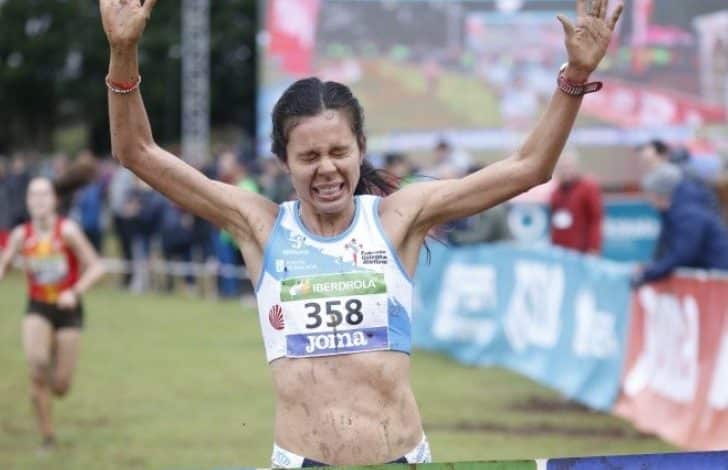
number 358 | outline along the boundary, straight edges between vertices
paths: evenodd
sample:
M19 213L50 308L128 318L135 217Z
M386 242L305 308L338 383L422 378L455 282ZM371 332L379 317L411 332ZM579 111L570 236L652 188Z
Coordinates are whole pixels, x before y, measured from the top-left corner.
M305 304L307 317L311 320L306 324L306 328L311 329L320 327L323 323L322 313L326 314L326 327L337 327L344 321L350 325L358 325L363 321L362 304L361 300L353 298L347 301L344 305L345 311L341 311L342 301L338 300L333 300L327 301L323 304L316 302L310 302Z

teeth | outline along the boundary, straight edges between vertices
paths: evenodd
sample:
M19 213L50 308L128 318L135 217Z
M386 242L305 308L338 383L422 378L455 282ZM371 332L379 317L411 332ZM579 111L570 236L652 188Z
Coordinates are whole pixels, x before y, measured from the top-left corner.
M320 186L316 188L319 193L326 196L328 195L332 195L338 192L340 188L339 184L335 185L332 185Z

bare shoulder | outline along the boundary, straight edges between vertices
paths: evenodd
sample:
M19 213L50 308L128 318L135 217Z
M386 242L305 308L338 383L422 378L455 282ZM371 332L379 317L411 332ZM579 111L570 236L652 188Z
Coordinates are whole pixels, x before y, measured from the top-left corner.
M64 241L83 257L87 258L92 256L88 251L94 251L90 242L77 222L71 219L63 219L60 229L60 234Z
M65 241L74 240L83 235L83 233L78 223L71 219L66 218L61 221L60 232Z
M9 236L9 240L12 241L21 239L24 236L25 232L25 224L20 224L22 225L17 225L11 232Z
M25 234L25 224L22 224L15 227L10 233L7 242L7 248L11 250L17 250L23 241ZM0 252L2 252L1 248Z

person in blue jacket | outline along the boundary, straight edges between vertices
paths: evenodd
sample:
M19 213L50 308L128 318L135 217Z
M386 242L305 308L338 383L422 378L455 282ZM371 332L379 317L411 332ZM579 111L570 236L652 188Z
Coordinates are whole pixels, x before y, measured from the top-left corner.
M717 212L720 212L720 204L714 190L690 168L691 155L683 148L672 149L661 140L655 139L639 147L640 157L648 173L664 163L671 163L677 166L684 177L680 181L673 194L673 198L680 199L689 199Z
M718 214L713 210L693 198L677 197L677 190L684 177L678 167L667 162L657 166L642 179L642 188L650 201L660 212L662 226L661 235L662 250L653 261L637 272L632 283L637 286L666 277L676 268L683 267L702 269L728 270L728 229Z

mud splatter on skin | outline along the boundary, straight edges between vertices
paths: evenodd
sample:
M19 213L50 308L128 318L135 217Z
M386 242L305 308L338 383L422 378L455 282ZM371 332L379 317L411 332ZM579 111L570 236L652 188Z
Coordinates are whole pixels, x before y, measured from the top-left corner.
M317 385L317 381L315 371L315 366L313 362L311 364L311 372L310 370L312 382Z
M325 443L321 443L319 447L322 455L324 456L326 460L330 460L331 456L331 452L329 448Z
M380 422L384 435L387 448L387 454L391 454L392 449L391 448L389 432L388 427L389 421L390 420L386 419Z
M329 412L331 426L336 434L341 437L341 433L338 426L337 427L336 418L333 412Z

